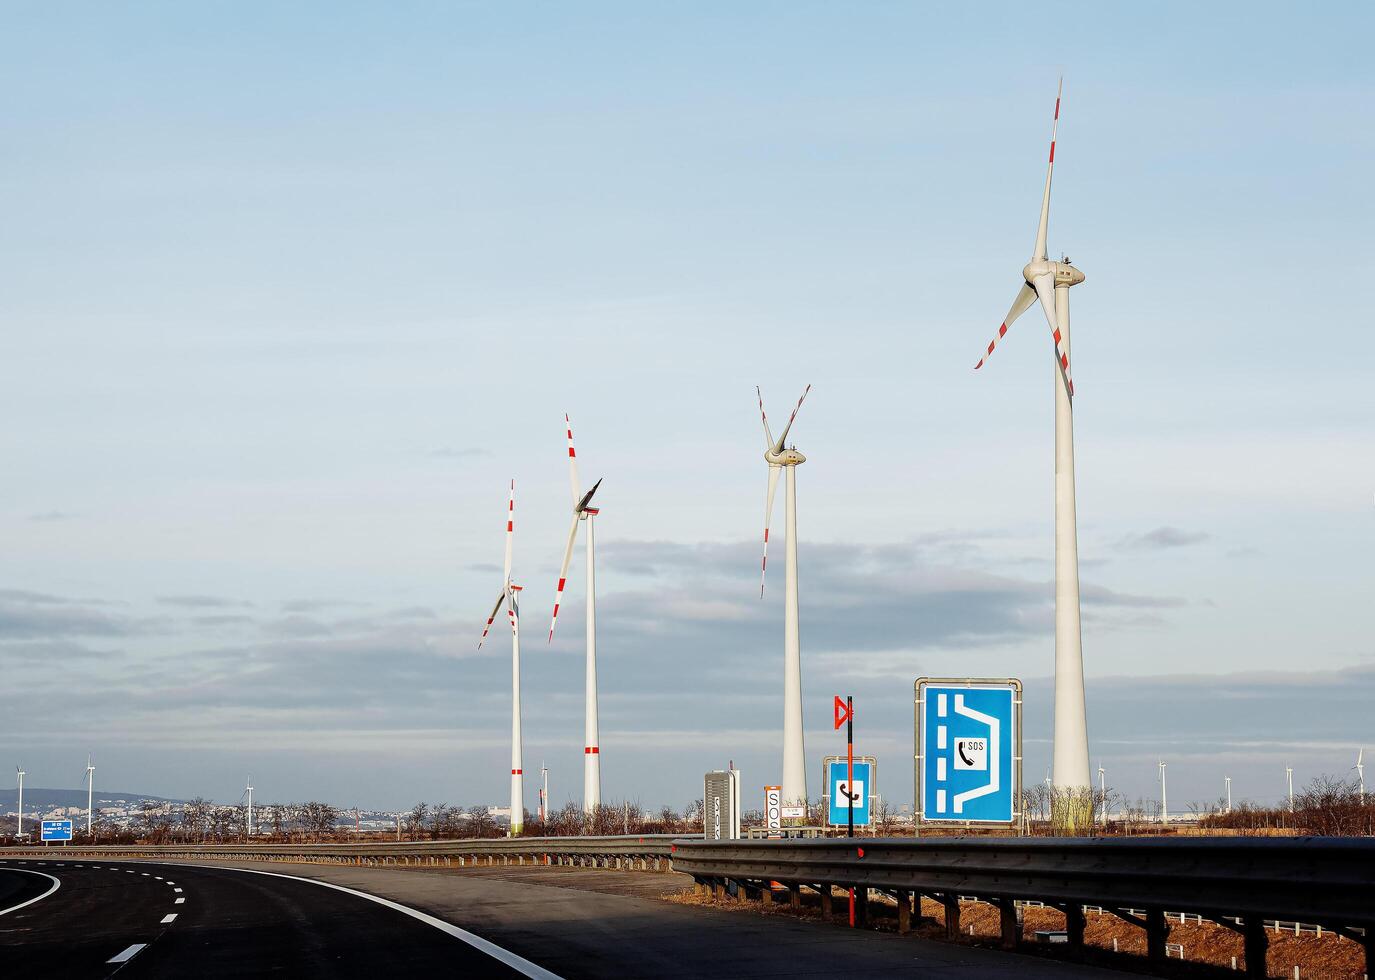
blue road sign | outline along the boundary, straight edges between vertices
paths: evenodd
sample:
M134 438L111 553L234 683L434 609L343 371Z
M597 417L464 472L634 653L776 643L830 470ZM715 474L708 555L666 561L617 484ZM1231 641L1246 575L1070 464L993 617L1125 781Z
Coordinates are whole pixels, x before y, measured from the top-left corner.
M73 839L73 822L71 819L41 821L41 841L69 841Z
M868 826L871 820L870 800L874 793L874 764L870 761L855 760L853 764L853 785L848 778L846 760L827 759L827 770L828 822L833 826L848 826L850 810L853 806L854 827Z
M1020 787L1020 682L1015 680L975 680L953 681L923 679L916 682L918 812L924 821L1009 823L1015 820L1017 795Z

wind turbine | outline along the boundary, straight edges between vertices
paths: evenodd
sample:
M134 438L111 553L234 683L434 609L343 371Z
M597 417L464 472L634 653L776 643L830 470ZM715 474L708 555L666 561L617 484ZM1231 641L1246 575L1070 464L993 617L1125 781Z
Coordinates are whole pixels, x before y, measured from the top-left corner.
M1363 767L1363 747L1358 750L1358 757L1356 765L1352 767L1358 774L1360 802L1363 807L1365 802Z
M87 832L89 838L92 833L93 797L93 775L95 770L91 758L88 754L88 764L86 768L86 774L88 782L88 809Z
M522 832L524 815L520 684L520 659L518 594L522 587L513 583L511 575L513 552L514 514L514 479L510 484L504 558L503 584L497 600L485 625L478 646L479 650L504 602L508 607L508 615L512 632L512 691L511 776L511 810L509 834L515 836Z
M569 416L565 415L573 509L572 520L557 586L555 604L551 620L548 642L552 641L580 522L586 522L586 627L584 770L584 812L591 814L601 801L600 763L596 663L595 576L594 518L599 514L599 509L588 506L603 480L598 479L588 491L582 492Z
M1232 780L1230 776L1225 776L1226 799L1227 803L1226 808L1226 812L1228 813L1232 812Z
M1071 825L1084 817L1071 802L1090 787L1089 761L1082 659L1075 492L1072 404L1074 390L1070 367L1070 327L1069 288L1085 281L1085 275L1065 258L1058 262L1048 260L1047 243L1050 197L1060 99L1057 91L1048 166L1033 255L1021 272L1024 281L1008 313L975 369L981 368L1012 323L1038 300L1049 325L1055 353L1055 628L1054 781L1067 803L1062 818Z
M1107 799L1105 787L1105 771L1100 759L1100 764L1097 771L1100 781L1100 798L1103 809L1103 825L1107 827L1108 821Z
M254 789L250 775L248 779L246 790L247 800L247 836L251 839L253 835L253 799L252 795Z
M23 782L26 771L17 766L18 786L18 803L17 835L22 835L23 807Z
M1161 786L1161 821L1162 825L1166 824L1168 820L1166 788L1166 768L1167 764L1162 760L1158 762Z
M763 558L761 562L761 599L764 591L770 525L780 470L786 471L785 525L786 529L785 564L785 619L784 642L785 672L783 768L781 795L784 805L806 804L807 800L806 767L801 685L797 544L796 467L806 461L806 457L786 443L791 427L810 389L808 384L778 439L773 438L764 409L760 388L756 388L766 441L764 457L769 467L764 536Z

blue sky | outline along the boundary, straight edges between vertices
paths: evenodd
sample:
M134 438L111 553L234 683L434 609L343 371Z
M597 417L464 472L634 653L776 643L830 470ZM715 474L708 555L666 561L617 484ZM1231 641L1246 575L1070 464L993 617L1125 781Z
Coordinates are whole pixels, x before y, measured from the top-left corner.
M1028 777L1048 758L1051 621L1052 368L1043 327L1028 314L977 375L971 367L1014 296L1033 241L1056 76L1066 76L1049 241L1088 275L1074 295L1074 351L1085 654L1094 756L1128 795L1153 793L1157 757L1169 760L1172 801L1217 797L1226 768L1238 796L1275 799L1288 764L1302 777L1345 769L1375 736L1363 696L1375 682L1370 562L1375 472L1368 308L1375 129L1369 5L1062 6L1040 29L1020 6L824 5L96 4L6 4L2 92L0 446L8 465L0 487L0 745L42 785L74 785L91 749L111 786L235 798L249 771L265 796L396 806L417 800L500 801L505 792L508 673L505 641L473 649L499 575L505 482L518 480L517 575L526 583L526 770L548 759L556 802L581 784L581 575L552 649L541 646L568 514L561 416L572 414L586 479L603 475L599 593L605 795L680 805L696 794L699 773L734 759L758 785L777 778L781 705L781 577L761 603L753 583L765 480L753 385L777 416L809 381L815 388L798 422L804 672L811 766L835 746L826 721L832 693L855 693L885 793L910 801L910 686L921 674L1016 674L1029 682Z

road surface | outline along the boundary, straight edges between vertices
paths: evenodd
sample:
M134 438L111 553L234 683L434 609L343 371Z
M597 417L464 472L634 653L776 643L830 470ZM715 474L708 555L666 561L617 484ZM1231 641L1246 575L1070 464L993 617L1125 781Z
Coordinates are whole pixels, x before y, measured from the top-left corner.
M1034 958L793 919L672 904L654 896L667 876L561 869L404 870L251 862L230 867L135 861L0 861L0 961L7 967L65 977L244 977L272 975L299 978L443 976L568 978L828 977L874 974L922 977L1109 977L1117 973ZM61 887L21 908L5 911L52 888L54 878Z

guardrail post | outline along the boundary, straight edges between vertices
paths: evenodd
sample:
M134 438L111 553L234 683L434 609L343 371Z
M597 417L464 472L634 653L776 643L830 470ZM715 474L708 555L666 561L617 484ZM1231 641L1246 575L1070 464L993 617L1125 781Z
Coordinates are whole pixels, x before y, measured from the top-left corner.
M1066 931L1068 940L1072 953L1077 957L1082 956L1084 947L1085 916L1083 906L1077 903L1070 903L1065 906Z
M1016 950L1021 939L1022 928L1017 918L1017 911L1014 900L1009 898L997 899L1000 924L1001 944L1004 949L1011 950Z
M898 912L898 934L904 935L911 931L911 896L908 891L899 889L896 893Z
M856 928L863 928L867 926L868 922L869 891L867 887L858 887L854 889L855 923Z
M944 910L944 920L946 939L951 940L957 940L960 934L960 909L958 895L951 893L945 893L939 896Z
M820 906L823 919L830 920L833 916L833 904L832 887L830 883L823 883L819 886L820 892Z
M1258 915L1247 916L1244 922L1244 952L1247 976L1255 978L1263 978L1267 976L1266 965L1268 938L1265 930L1263 917Z
M800 909L802 904L801 897L801 886L792 882L788 886L790 907L794 909Z
M1367 978L1375 967L1375 922L1364 925L1364 934L1362 942L1364 950L1364 974Z
M1148 960L1153 963L1162 963L1166 958L1166 944L1169 932L1169 927L1162 909L1158 908L1146 909L1146 932Z

